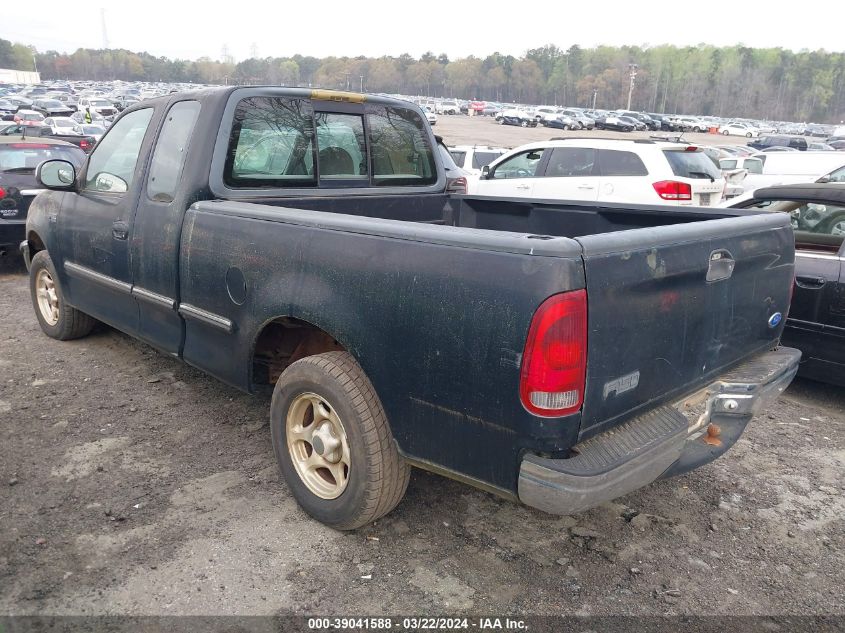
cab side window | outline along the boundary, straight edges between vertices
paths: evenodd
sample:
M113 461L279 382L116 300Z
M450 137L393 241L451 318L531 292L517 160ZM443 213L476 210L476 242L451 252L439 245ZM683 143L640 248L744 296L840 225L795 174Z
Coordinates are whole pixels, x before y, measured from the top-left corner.
M152 107L136 111L122 118L111 127L109 131L96 146L90 157L83 186L83 190L113 193L125 193L131 188L134 179L135 169L141 146L154 111Z
M543 149L537 149L521 153L506 160L496 166L491 175L492 179L507 179L535 177L543 155Z

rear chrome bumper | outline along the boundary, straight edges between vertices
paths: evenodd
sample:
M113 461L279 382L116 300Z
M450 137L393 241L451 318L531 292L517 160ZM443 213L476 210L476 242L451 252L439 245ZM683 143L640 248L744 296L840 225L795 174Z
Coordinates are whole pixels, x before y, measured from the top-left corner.
M705 388L669 406L660 407L590 439L574 447L575 456L568 459L550 459L531 454L525 456L519 468L518 495L522 503L550 513L565 515L582 511L631 492L655 480L684 473L716 459L735 443L752 417L764 410L785 390L797 373L801 352L791 348L780 348L757 356L724 374Z

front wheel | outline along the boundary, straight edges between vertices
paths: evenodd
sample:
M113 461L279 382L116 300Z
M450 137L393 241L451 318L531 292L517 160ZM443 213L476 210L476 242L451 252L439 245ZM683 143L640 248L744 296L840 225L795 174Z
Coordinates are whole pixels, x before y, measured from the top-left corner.
M746 133L746 137L748 138L752 138L752 133L748 132L750 133Z
M729 134L729 131L727 130L725 130L721 133L726 136L730 135Z
M30 271L30 293L36 316L42 331L50 337L59 340L69 340L83 337L90 333L96 323L95 319L67 304L55 268L47 251L43 250L36 253L31 262Z
M274 449L281 472L298 503L312 517L336 530L352 530L370 523L391 511L403 497L408 484L411 468L399 455L380 401L366 375L351 355L345 352L329 352L304 358L290 365L279 377L273 394L271 408L271 432Z
M529 124L528 121L524 120L521 123L521 127L525 128L528 127Z

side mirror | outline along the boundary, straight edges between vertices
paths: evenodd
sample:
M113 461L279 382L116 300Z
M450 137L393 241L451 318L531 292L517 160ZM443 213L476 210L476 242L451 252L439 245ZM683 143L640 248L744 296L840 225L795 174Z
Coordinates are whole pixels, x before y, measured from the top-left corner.
M485 164L482 168L481 173L481 178L484 179L489 179L490 175L490 166Z
M827 183L831 182L831 179L829 174L821 177L817 180L814 182L819 183Z
M68 161L60 160L48 160L40 164L36 171L36 179L39 184L47 189L56 190L72 190L75 188L76 172L74 165Z

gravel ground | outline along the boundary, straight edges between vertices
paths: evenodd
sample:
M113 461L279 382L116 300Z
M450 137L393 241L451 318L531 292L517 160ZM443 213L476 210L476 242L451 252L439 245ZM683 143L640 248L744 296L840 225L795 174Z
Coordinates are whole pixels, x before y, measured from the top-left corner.
M277 473L267 425L269 401L242 394L105 326L83 340L61 343L42 335L33 314L25 274L20 264L0 261L0 605L0 614L452 614L456 613L629 615L694 614L845 614L845 478L845 395L842 390L798 379L769 413L753 421L739 443L720 460L683 477L659 483L573 518L549 516L428 473L415 471L406 498L396 510L376 524L352 533L337 533L309 519L297 506ZM486 120L442 116L436 129L452 143L470 142L513 145L561 134L557 131L504 128Z

